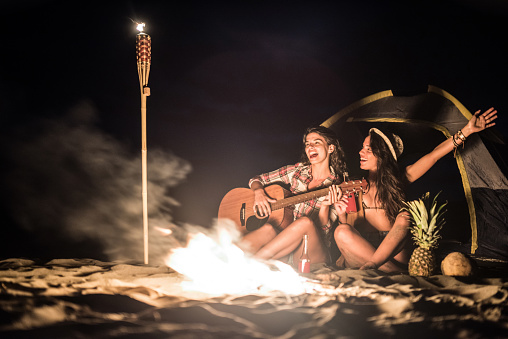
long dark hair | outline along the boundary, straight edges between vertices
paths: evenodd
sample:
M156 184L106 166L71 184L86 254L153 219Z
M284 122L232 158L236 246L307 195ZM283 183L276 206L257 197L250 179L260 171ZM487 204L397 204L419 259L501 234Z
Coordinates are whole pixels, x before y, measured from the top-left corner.
M377 190L376 197L376 201L379 201L389 220L393 224L400 210L404 205L405 196L404 189L407 183L407 179L405 175L405 171L401 170L389 147L383 138L375 132L370 131L370 146L377 159L377 174L375 183ZM394 135L390 133L385 133L386 137L390 140L398 158L400 155Z
M303 136L303 149L301 158L301 162L307 165L311 164L305 152L305 148L306 138L310 133L316 133L322 136L329 145L334 145L334 151L330 155L330 165L333 169L337 178L341 181L343 177L343 173L347 172L347 169L345 161L345 154L340 145L337 136L334 131L330 129L320 125L318 126L313 126L306 129Z

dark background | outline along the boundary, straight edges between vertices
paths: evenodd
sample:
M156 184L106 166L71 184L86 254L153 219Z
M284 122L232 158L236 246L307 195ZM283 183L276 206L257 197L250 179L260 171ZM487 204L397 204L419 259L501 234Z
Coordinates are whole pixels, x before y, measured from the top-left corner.
M141 140L139 87L135 54L135 26L130 19L146 22L146 32L152 36L152 62L149 85L147 132L149 165L152 194L149 201L159 222L211 225L223 194L235 187L244 186L252 176L299 160L301 136L307 126L320 123L348 105L371 94L390 89L397 95L410 95L425 92L428 84L447 90L472 112L495 106L500 113L498 130L506 136L507 89L506 42L508 7L504 1L428 1L424 2L334 1L207 2L125 1L31 1L2 2L0 6L2 28L2 68L0 72L0 118L4 164L1 175L4 186L2 256L101 256L111 244L98 241L106 225L118 222L110 217L130 214L120 222L124 228L112 230L110 236L141 226L139 181ZM120 205L108 206L108 201L118 201L117 194L130 197ZM118 193L131 185L136 193ZM88 212L86 218L80 214L85 206ZM70 230L79 220L79 230Z

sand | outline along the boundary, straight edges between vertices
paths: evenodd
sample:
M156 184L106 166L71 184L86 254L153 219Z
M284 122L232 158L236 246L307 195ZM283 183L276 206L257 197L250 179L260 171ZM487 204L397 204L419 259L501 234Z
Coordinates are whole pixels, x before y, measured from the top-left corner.
M168 267L143 265L130 262L103 262L91 259L57 259L46 262L15 258L0 261L0 338L321 338L508 338L507 298L508 294L508 279L504 272L491 267L480 270L475 277L465 278L437 275L428 278L412 277L405 274L388 275L375 270L336 270L320 265L313 266L311 274L306 275L311 291L292 296L279 291L231 295L210 296L205 294L182 290L183 276Z

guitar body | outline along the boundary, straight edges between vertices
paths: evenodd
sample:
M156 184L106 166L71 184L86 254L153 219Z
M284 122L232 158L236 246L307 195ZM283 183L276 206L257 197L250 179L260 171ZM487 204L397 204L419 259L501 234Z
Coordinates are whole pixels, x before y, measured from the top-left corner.
M291 208L286 208L275 210L266 218L258 218L254 212L253 208L254 204L254 194L252 190L248 188L235 188L228 192L221 201L218 213L218 219L230 219L236 224L239 230L243 233L249 232L259 228L266 223L268 223L277 228L286 228L293 220L293 212ZM269 197L277 200L281 200L291 195L289 191L277 185L271 185L264 188Z

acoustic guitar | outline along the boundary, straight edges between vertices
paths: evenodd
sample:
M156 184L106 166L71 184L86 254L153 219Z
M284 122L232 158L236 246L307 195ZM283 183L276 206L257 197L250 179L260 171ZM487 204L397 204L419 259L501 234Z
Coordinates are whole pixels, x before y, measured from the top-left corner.
M269 223L277 228L286 228L293 220L293 213L294 205L327 195L329 191L329 187L292 196L289 191L276 184L265 187L265 191L269 197L278 201L271 203L272 213L268 216L261 216L258 211L254 212L254 192L249 188L236 188L231 190L225 195L220 204L218 214L218 219L229 219L233 221L241 232L250 232L260 227L266 223ZM364 192L367 187L367 181L363 179L344 182L338 185L341 189L343 194L350 195L360 191ZM349 199L354 202L355 199Z

